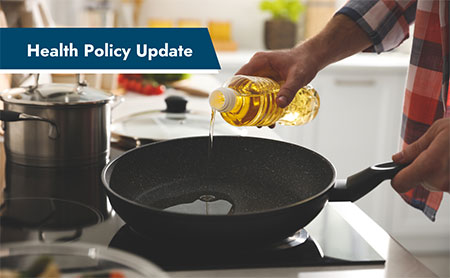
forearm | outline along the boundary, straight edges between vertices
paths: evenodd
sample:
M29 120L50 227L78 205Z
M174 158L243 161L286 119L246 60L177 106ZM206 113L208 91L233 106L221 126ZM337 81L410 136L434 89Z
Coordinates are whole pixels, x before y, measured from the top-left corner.
M317 35L295 47L292 51L297 52L305 52L311 54L316 64L317 70L321 70L328 65L357 53L371 46L372 44L368 36L353 20L342 14L338 14L331 19L323 30Z

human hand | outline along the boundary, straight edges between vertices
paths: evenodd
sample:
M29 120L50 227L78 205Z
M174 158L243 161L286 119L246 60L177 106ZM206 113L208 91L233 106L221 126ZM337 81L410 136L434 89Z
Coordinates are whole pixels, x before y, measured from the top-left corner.
M278 105L283 108L287 106L291 102L298 90L309 83L319 71L320 67L307 43L304 43L296 47L288 50L281 50L256 53L247 64L242 67L236 74L239 75L246 75L268 77L282 83L281 88L276 100Z
M416 186L421 185L425 188L431 191L441 191L450 192L450 118L444 118L433 123L423 136L400 152L392 156L393 161L400 164L411 163L397 174L391 182L392 186L397 192L402 193L408 191Z
M318 34L292 49L256 53L249 62L240 69L236 74L269 77L279 82L285 81L281 88L277 98L277 104L284 109L292 100L299 89L307 84L314 78L318 71L330 64L352 55L361 51L372 45L370 38L362 28L350 18L345 15L340 15L333 16L326 26Z

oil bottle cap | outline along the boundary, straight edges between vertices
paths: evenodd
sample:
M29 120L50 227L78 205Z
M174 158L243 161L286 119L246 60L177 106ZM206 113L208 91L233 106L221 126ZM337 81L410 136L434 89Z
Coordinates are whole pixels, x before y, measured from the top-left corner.
M212 92L209 99L210 105L213 108L220 112L227 112L231 111L234 107L236 102L236 91L230 88L226 87L220 87Z

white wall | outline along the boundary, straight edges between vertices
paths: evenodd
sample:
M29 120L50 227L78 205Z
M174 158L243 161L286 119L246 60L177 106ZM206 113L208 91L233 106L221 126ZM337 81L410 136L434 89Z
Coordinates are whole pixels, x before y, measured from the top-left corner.
M72 0L47 0L51 15L53 18L57 26L82 26L83 24L81 20L81 15L83 11L84 4L84 0L80 0L76 1Z
M263 13L259 8L259 0L173 0L146 0L143 5L140 16L140 21L141 25L146 26L148 18L169 19L173 20L184 19L195 19L199 20L206 26L209 20L224 21L230 21L232 24L232 34L233 38L238 44L239 49L263 49L263 28L264 20L271 16L267 13Z

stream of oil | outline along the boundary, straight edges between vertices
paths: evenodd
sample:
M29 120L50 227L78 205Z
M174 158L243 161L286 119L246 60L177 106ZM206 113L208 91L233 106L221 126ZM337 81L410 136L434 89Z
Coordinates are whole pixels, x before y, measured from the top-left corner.
M174 202L173 201L171 206L164 208L165 212L166 211L181 213L195 214L208 215L224 215L231 214L233 210L233 206L232 203L226 200L218 198L212 194L203 194L193 201L192 200L184 199L187 196L183 196ZM212 174L210 169L213 163L213 155L214 133L214 126L216 110L212 108L211 113L211 117L209 130L207 158L206 177L209 178Z
M217 110L213 109L211 111L211 117L209 131L208 154L208 166L211 164L212 160L213 150L214 132L214 126L216 111Z
M178 199L174 202L175 204L163 209L166 211L181 213L195 214L206 215L226 215L233 214L234 210L234 206L232 202L221 198L219 198L212 194L204 194L199 197L193 201L189 200L183 200L183 198ZM214 141L214 126L216 110L212 108L208 140L207 165L206 169L207 173L206 174L209 179L212 174L210 171L214 161L213 149Z

